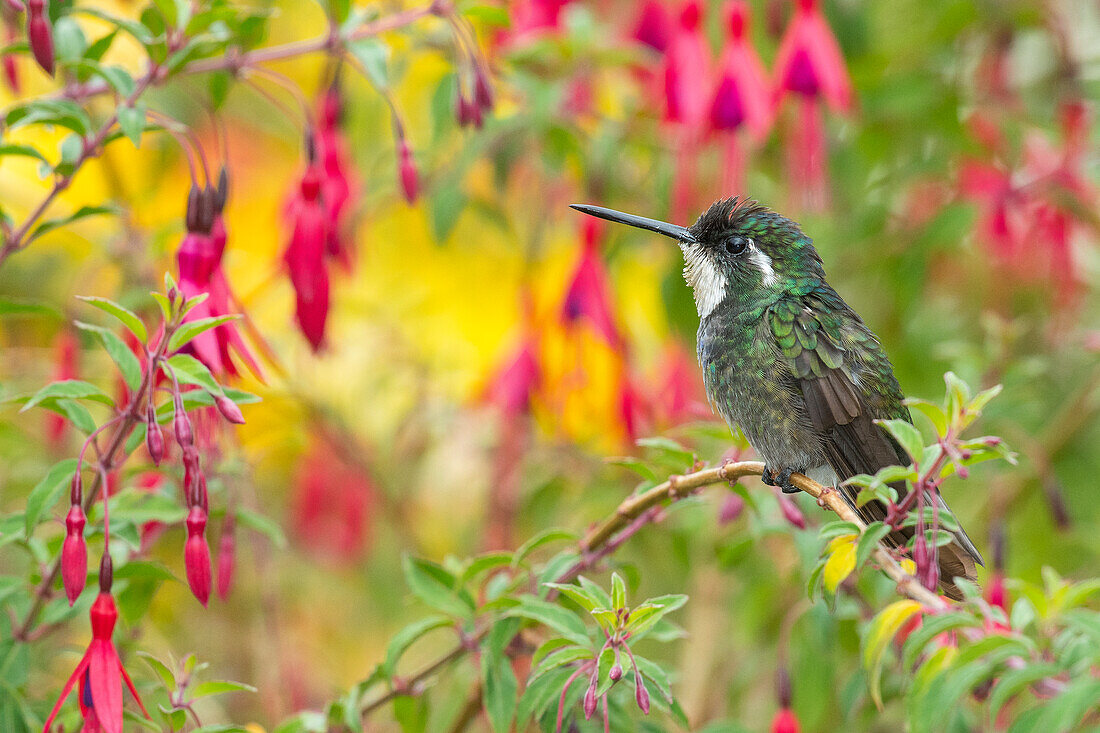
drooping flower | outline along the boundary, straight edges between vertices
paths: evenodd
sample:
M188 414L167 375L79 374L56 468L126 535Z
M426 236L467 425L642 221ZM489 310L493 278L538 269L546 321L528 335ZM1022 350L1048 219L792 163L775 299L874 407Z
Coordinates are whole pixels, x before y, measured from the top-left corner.
M656 381L659 387L654 397L654 411L662 423L667 426L675 426L690 420L709 419L712 413L706 401L702 379L697 362L689 355L685 346L677 340L668 344Z
M782 515L787 522L798 529L806 529L806 524L805 517L797 505L790 496L781 492L777 492L777 499Z
M205 293L208 297L188 312L185 322L232 314L231 292L221 264L227 241L223 210L227 195L228 177L223 169L217 188L193 186L188 200L186 220L187 232L177 252L178 282L184 298L191 298ZM240 358L254 375L261 378L261 371L239 333L235 323L229 322L203 332L190 341L185 348L208 367L215 375L239 374L230 353Z
M642 6L635 27L633 38L643 44L663 54L667 49L671 41L674 19L665 4L659 0L647 0Z
M85 588L87 574L87 547L84 537L86 519L82 506L82 496L74 492L73 500L65 521L66 529L66 536L63 542L61 558L61 569L64 588L71 607Z
M511 28L499 37L507 44L516 45L530 40L541 35L554 33L560 29L562 9L570 0L518 0L511 7Z
M781 708L773 718L770 729L771 733L800 733L800 724L798 719L794 712L788 708Z
M349 160L347 139L342 128L344 102L339 85L333 83L321 97L315 140L322 173L322 200L328 214L330 223L327 240L327 253L338 261L345 270L351 269L352 255L350 236L349 206L357 196L358 183L354 178L354 169Z
M57 334L54 344L54 365L53 380L58 381L77 379L77 360L79 352L79 341L71 329L65 326ZM69 421L61 415L51 411L46 414L46 427L47 437L51 445L60 447L65 435Z
M18 38L19 34L17 13L6 2L0 9L0 17L3 21L5 38L8 45L12 45ZM5 54L2 59L4 79L10 91L14 94L19 95L21 87L15 54Z
M853 91L840 48L819 5L819 0L798 0L796 10L780 44L775 63L776 105L788 94L797 95L799 107L798 116L788 148L788 174L797 191L801 204L809 208L819 209L825 207L827 194L826 171L826 144L821 101L827 103L834 111L845 112L853 105Z
M641 391L630 376L624 362L620 373L618 403L619 421L623 428L628 443L633 446L638 437L651 425L652 407Z
M729 194L743 192L746 153L737 133L744 126L757 142L764 139L772 123L772 99L765 69L748 37L749 9L744 0L734 0L729 9L729 38L720 58L716 87L710 109L710 125L713 130L725 133L726 152L723 181L724 191Z
M235 568L236 553L235 548L235 521L233 512L228 512L222 526L222 531L219 543L216 571L217 577L216 587L219 598L224 602L227 598L231 589Z
M296 316L300 329L316 353L325 344L325 329L330 305L329 278L325 263L330 222L322 198L322 174L316 162L310 161L302 177L297 191L288 208L292 231L284 257L296 295Z
M506 415L528 412L532 399L542 382L542 371L537 358L537 344L533 335L529 334L523 338L519 347L513 355L507 359L504 365L489 382L484 394L484 401L496 405Z
M54 48L52 37L52 30L47 9L46 0L27 0L28 44L37 63L48 75L53 76L55 67Z
M399 142L398 150L399 154L399 178L404 196L408 204L413 205L418 197L419 189L419 176L410 146L406 138L402 136Z
M560 317L564 325L573 326L584 319L613 349L619 350L623 349L623 339L613 316L611 302L611 285L599 253L599 244L603 236L604 227L600 221L588 216L582 223L582 237L581 250L562 305Z
M124 681L146 718L150 717L121 661L113 644L113 630L118 618L118 611L110 591L112 580L110 555L105 554L100 567L100 592L90 610L92 640L76 668L67 681L60 696L45 723L43 732L48 733L63 704L76 685L81 685L78 697L81 712L85 722L84 730L93 733L123 733L122 685Z
M212 579L210 553L205 534L207 514L201 505L192 505L185 523L188 536L185 545L184 553L186 574L191 591L203 606L207 605L211 589Z
M326 439L316 439L300 463L295 479L292 516L294 533L303 546L315 553L349 563L359 558L367 548L373 532L373 507L376 501L374 484L361 468L349 464Z
M672 197L672 214L674 220L686 217L695 206L696 166L703 135L707 129L712 85L710 73L710 51L701 25L702 5L698 0L688 0L683 6L663 60L663 76L666 119L673 124L674 170Z

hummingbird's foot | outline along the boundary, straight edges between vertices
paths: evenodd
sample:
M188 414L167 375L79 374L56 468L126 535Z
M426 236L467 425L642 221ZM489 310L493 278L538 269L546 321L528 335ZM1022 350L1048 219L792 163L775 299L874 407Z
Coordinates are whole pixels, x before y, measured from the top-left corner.
M780 487L784 494L793 494L797 493L801 490L794 486L790 480L792 474L796 472L791 468L786 468L777 472L766 465L761 477L763 483L767 485Z

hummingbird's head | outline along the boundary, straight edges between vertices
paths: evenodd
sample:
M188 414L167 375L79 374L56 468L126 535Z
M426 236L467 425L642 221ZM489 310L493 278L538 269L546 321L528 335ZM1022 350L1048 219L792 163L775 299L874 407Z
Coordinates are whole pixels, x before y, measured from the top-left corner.
M677 240L685 258L684 277L693 290L699 316L705 318L730 296L744 303L756 302L772 293L782 292L808 279L824 279L824 273L820 259L809 238L804 235L797 224L750 199L733 197L714 202L689 228L588 205L573 205L574 209L601 218L657 232Z

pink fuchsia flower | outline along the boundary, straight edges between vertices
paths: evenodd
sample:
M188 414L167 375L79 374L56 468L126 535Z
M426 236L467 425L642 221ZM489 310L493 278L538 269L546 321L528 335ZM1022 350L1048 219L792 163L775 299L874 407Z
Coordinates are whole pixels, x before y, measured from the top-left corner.
M296 295L296 316L300 329L316 353L325 344L325 330L330 304L328 272L325 263L330 222L322 197L322 176L319 166L311 161L301 179L298 190L288 206L288 215L291 222L292 232L284 257Z
M61 558L61 571L65 592L71 607L83 591L87 576L87 547L84 537L84 529L86 525L86 519L82 506L82 497L77 496L72 504L65 521L66 529L66 536L63 542Z
M599 246L605 228L600 220L589 217L581 223L582 237L581 250L576 264L561 308L560 317L563 324L572 327L584 319L614 350L622 351L624 343L612 312L611 284L599 253Z
M81 712L85 722L84 730L96 733L123 733L122 681L124 681L146 718L150 717L120 659L112 641L113 630L118 618L117 608L110 592L112 574L109 554L105 555L100 568L100 592L90 610L92 641L72 674L67 681L60 696L45 723L43 731L49 733L54 720L66 699L79 681L80 691L78 698Z
M367 548L373 532L373 508L376 503L376 490L372 481L360 467L350 465L326 439L316 439L300 462L294 485L292 522L295 535L304 547L318 555L327 556L342 562L352 562L361 557Z
M1014 188L1010 173L991 163L970 160L963 163L959 176L959 186L962 197L976 203L980 209L975 232L990 254L1002 261L1009 262L1015 258L1020 247L1019 240L1023 225L1019 215L1023 205Z
M79 351L79 342L72 329L66 326L59 331L54 342L54 365L53 380L58 381L77 379L77 362ZM60 447L67 431L68 421L61 415L49 411L46 416L46 433L50 444L56 447Z
M55 65L52 29L50 23L45 0L27 0L28 42L33 55L38 64L48 75L53 76Z
M723 186L727 193L742 192L744 188L745 152L736 134L742 126L747 129L756 142L763 140L771 126L773 114L772 96L765 69L748 37L748 28L750 20L748 5L742 0L735 0L729 7L729 39L722 53L717 74L717 83L710 109L710 125L713 130L727 133L725 168Z
M806 529L806 524L805 517L795 502L787 494L781 493L777 493L777 498L780 510L785 520L793 526L799 529Z
M192 592L203 606L207 605L211 589L212 579L210 553L205 534L207 519L206 511L200 505L192 505L186 520L187 538L184 551L186 575Z
M788 174L803 204L813 208L822 208L826 201L826 141L820 100L824 101L836 111L847 111L853 105L853 92L841 51L816 0L798 0L795 14L782 39L775 61L776 106L788 94L797 94L800 107L793 138L788 145Z
M5 81L10 91L17 96L21 92L21 87L15 54L5 54L0 62L3 66L3 73ZM0 10L4 26L6 43L10 46L18 39L19 35L17 14L6 2Z
M219 598L225 602L231 590L235 569L236 560L235 543L235 520L232 512L227 512L226 518L223 523L221 536L219 541L216 571L217 580L216 587Z
M701 26L702 6L697 0L688 0L682 8L666 52L664 69L666 114L668 120L685 125L695 130L703 128L709 110L710 92L710 52Z
M800 733L801 729L799 720L792 710L788 708L781 708L772 719L770 730L771 733Z
M412 152L407 140L402 136L399 141L398 151L399 155L399 179L405 199L409 205L415 204L419 191L419 175L415 163Z
M648 0L642 5L632 37L639 42L663 54L667 49L671 41L675 20L665 4L657 0Z
M689 420L709 419L712 414L707 403L697 362L690 356L684 345L678 342L670 342L666 348L662 363L656 379L659 389L654 398L654 411L664 424L670 426L681 424Z
M542 371L537 357L538 345L532 333L524 337L515 353L507 359L501 369L492 377L485 391L484 401L495 405L505 414L518 414L528 412L533 398L542 383Z
M632 446L642 433L650 427L652 411L652 407L630 377L624 363L620 377L618 402L619 422L623 427L626 439Z
M543 35L552 35L561 29L561 11L570 0L518 0L511 6L511 27L505 32L499 35L498 40L507 45L518 45Z
M227 240L227 236L222 213L227 193L228 178L223 170L218 188L207 187L200 189L193 187L188 203L186 220L187 232L177 252L178 282L184 298L190 298L206 293L208 298L188 312L185 322L231 314L231 292L221 264ZM184 348L201 361L216 375L238 375L231 353L240 358L254 375L261 378L261 371L233 323L225 323L198 335Z
M352 263L352 256L350 236L349 205L358 195L358 186L353 177L354 169L350 162L346 137L342 125L344 103L339 86L333 84L325 93L321 99L315 138L318 158L323 175L322 186L322 199L329 216L330 223L327 240L327 253L338 261L345 270L349 270Z

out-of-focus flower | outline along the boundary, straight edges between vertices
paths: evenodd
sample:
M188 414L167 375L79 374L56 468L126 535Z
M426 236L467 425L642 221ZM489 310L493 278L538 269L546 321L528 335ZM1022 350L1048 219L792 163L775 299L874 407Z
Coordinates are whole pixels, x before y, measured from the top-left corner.
M533 334L528 334L523 339L517 351L507 360L499 371L490 381L484 393L484 400L499 407L506 414L514 414L526 412L530 409L530 404L542 381L542 371L537 358L537 344Z
M823 208L827 195L826 172L826 141L820 100L824 100L836 111L847 111L853 104L853 92L841 51L816 0L798 0L796 10L780 44L775 61L776 105L788 94L797 94L800 107L793 138L788 144L788 173L792 184L798 187L798 197L803 205L812 208Z
M228 178L223 170L218 187L193 188L188 200L186 220L187 232L177 252L177 259L180 290L186 299L206 293L209 297L188 312L185 322L231 314L231 292L221 265L227 239L222 211L227 193ZM262 376L259 368L233 323L225 323L199 334L184 347L201 361L216 375L238 374L231 356L231 351L242 360L254 375Z
M54 50L51 27L45 0L27 0L28 42L35 60L46 73L53 77L55 67Z
M801 511L791 497L778 491L777 498L782 515L787 522L798 529L806 529L806 524L805 518Z
M744 0L735 0L729 7L729 38L722 53L717 74L717 83L710 109L710 125L713 130L727 133L724 178L723 183L725 193L736 193L744 190L744 170L746 166L746 154L736 132L744 125L756 141L763 140L772 124L772 97L765 69L748 37L749 9Z
M788 708L781 708L773 718L770 729L771 733L800 733L800 724L798 719L794 712Z
M0 9L0 16L3 22L5 40L10 47L19 37L17 13L6 2ZM21 88L15 54L5 54L2 59L4 79L10 91L14 94L19 95Z
M743 511L746 503L743 497L738 493L734 491L729 491L723 501L719 511L718 520L719 525L729 524L739 518Z
M123 733L122 681L124 681L146 717L150 717L121 661L113 644L112 635L118 616L117 608L110 592L112 576L109 554L104 556L100 571L100 592L90 610L92 640L76 668L67 681L60 696L45 723L43 730L48 732L67 697L79 682L81 688L78 697L81 712L85 722L83 730L92 733Z
M631 378L624 363L620 377L618 402L619 414L619 422L623 427L628 444L633 445L639 436L648 428L652 412L651 406Z
M57 334L54 344L54 365L53 380L58 381L77 379L77 359L79 351L79 342L73 331L67 327L63 327ZM56 447L60 447L65 435L69 421L64 417L51 411L46 414L46 431L49 442Z
M316 162L310 162L303 175L297 191L288 208L292 231L284 257L296 295L296 316L300 329L316 353L325 344L325 329L330 305L329 294L329 277L325 264L329 224L328 216L322 199L321 172Z
M1019 248L1019 233L1022 223L1018 218L1023 207L1019 206L1009 173L995 165L972 160L964 163L960 171L960 190L964 198L976 202L979 207L979 216L976 228L979 239L984 243L991 254L1004 261L1012 261Z
M582 237L581 250L562 305L560 317L565 325L572 326L584 319L612 348L622 351L623 340L612 313L610 282L599 253L599 244L602 239L604 228L599 220L588 216L582 223Z
M560 29L562 9L570 0L518 0L511 7L511 27L498 38L506 44L517 45L542 35L555 33Z
M399 178L406 201L411 205L415 203L419 192L419 177L411 149L407 140L402 136L399 142Z
M347 140L342 125L344 101L339 86L333 83L321 97L315 140L323 178L322 185L322 200L329 217L329 225L327 240L327 252L339 262L344 269L350 269L352 262L349 214L349 205L358 197L358 183L354 178L354 169L349 160Z
M641 43L650 47L659 52L664 53L671 42L674 19L666 5L658 0L647 0L640 10L633 35L634 39Z
M654 412L665 426L675 426L690 420L709 419L713 414L708 406L703 388L703 382L697 363L689 354L683 344L675 340L666 347L663 361L657 376L658 390L654 396Z
M359 467L349 465L325 439L316 439L300 462L294 485L292 522L295 534L303 546L313 552L345 562L351 562L359 558L367 547L372 535L373 519L372 510L376 502L375 486Z
M236 555L235 548L235 521L233 512L228 512L222 526L222 532L219 542L217 562L217 580L216 587L219 598L224 602L227 598L231 589L234 575Z
M696 0L688 0L682 8L666 52L664 69L666 116L668 120L682 124L699 131L704 125L708 114L711 90L710 73L710 53L701 26L702 5Z
M81 503L83 498L78 495L72 503L65 521L66 529L66 536L63 542L61 558L61 569L63 585L71 607L84 589L87 576L87 547L84 537L86 519Z

